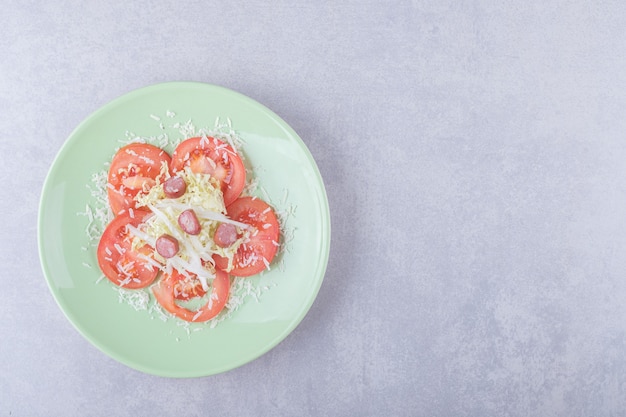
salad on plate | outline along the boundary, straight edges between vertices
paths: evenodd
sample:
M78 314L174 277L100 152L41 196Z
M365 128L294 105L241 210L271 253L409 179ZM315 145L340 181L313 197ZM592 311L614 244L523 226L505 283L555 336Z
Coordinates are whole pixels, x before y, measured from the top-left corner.
M280 246L281 227L273 207L262 199L244 192L246 185L246 169L239 150L232 143L204 133L186 139L179 143L170 155L164 148L145 142L132 142L118 149L109 165L106 181L106 193L110 220L101 235L97 247L97 262L104 276L121 290L148 290L161 308L185 322L205 322L214 318L224 310L230 296L232 280L255 275L269 268Z

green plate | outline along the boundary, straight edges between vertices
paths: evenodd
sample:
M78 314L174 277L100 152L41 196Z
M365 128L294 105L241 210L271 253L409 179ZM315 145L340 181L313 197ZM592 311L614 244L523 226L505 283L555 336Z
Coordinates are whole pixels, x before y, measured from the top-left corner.
M327 266L330 244L330 220L328 203L322 179L314 160L302 140L280 117L254 100L225 88L201 83L173 82L146 87L129 93L102 107L79 125L62 147L46 177L40 202L38 224L38 242L41 264L51 292L66 316L82 335L102 351L123 364L144 372L169 377L200 377L227 371L247 363L267 352L287 337L306 315L319 291ZM239 308L214 327L195 323L188 326L174 317L163 321L155 310L135 310L130 304L120 301L115 285L102 277L97 265L96 251L85 230L90 220L81 212L98 203L91 192L93 174L102 170L130 132L142 136L157 136L166 133L173 139L179 137L176 122L191 120L196 127L213 127L217 117L230 123L244 143L243 152L249 167L253 169L260 186L255 192L279 210L289 211L284 228L289 231L289 242L270 271L249 279L258 296L249 296Z

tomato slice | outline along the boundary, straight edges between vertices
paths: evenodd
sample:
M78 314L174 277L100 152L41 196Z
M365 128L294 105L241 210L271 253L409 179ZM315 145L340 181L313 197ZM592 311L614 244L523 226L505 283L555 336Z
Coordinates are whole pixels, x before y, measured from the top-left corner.
M206 173L219 180L226 207L237 199L241 193L245 185L246 172L242 160L229 144L212 137L193 137L180 143L173 153L170 168L173 174L188 166L194 173Z
M136 209L135 196L141 191L146 191L154 185L156 177L160 174L161 168L163 162L169 165L171 158L165 151L153 145L140 143L132 143L121 148L114 156L109 169L108 178L109 187L107 191L110 205L113 213L117 215L131 208Z
M227 215L232 219L252 226L254 230L251 234L249 241L240 245L235 255L232 269L228 271L231 275L243 277L254 275L264 270L272 261L277 252L279 235L279 225L275 214L271 207L261 199L250 197L241 197L227 207ZM215 254L214 258L217 268L226 270L228 266L228 260Z
M99 242L97 250L97 259L101 270L110 281L119 286L130 289L136 289L145 287L153 282L157 275L159 270L147 261L142 256L152 257L153 250L149 245L145 245L137 250L132 249L132 237L127 230L127 225L137 226L151 213L144 210L135 210L132 218L130 213L125 213L114 218L112 222L107 226Z
M189 300L193 298L204 296L206 293L199 279L194 274L190 274L187 276L175 270L174 270L172 274L171 280L173 284L174 297L179 300Z
M197 310L193 311L181 306L176 303L175 288L180 279L181 274L177 272L164 276L157 285L153 286L152 289L155 298L164 309L177 317L188 322L202 322L207 321L215 317L224 307L228 299L230 288L230 280L228 274L220 270L216 270L216 276L213 281L212 286L212 290L209 301Z

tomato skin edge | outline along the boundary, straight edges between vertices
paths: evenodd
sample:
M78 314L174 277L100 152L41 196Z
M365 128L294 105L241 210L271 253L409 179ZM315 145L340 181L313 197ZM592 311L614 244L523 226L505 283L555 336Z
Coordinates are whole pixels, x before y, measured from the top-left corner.
M210 296L214 300L209 301L195 312L176 304L174 293L174 281L171 275L165 276L157 284L152 287L152 291L158 303L167 311L177 317L185 321L192 322L205 322L215 317L222 311L225 306L230 294L230 279L227 273L221 270L217 269L215 279L214 277L212 291Z
M245 186L246 176L246 171L242 160L238 153L227 143L213 137L207 137L206 145L202 142L204 138L200 137L193 137L185 140L180 143L173 152L170 164L170 170L173 174L181 170L186 166L190 165L190 155L197 151L204 153L203 158L209 158L208 153L215 152L218 147L221 155L228 154L228 166L232 171L230 181L226 183L219 178L215 178L220 181L220 187L223 193L224 203L227 206L233 202L239 197ZM212 157L213 163L222 165L221 157L217 160ZM192 169L193 172L203 172L203 170L197 170Z
M138 289L146 287L154 282L158 274L158 269L145 267L147 263L138 257L139 253L149 256L153 249L147 245L144 246L137 251L132 249L130 243L125 240L125 230L127 223L136 226L151 213L144 210L136 210L132 218L128 212L114 218L107 226L100 239L97 250L97 259L100 269L107 279L117 286L122 288L131 289ZM115 268L121 257L124 261L130 259L140 271L133 278L140 282L137 282L132 279L123 285L119 285L127 278ZM124 255L120 254L115 247L117 244L124 251Z
M277 245L280 233L279 223L272 207L261 199L247 196L239 198L227 207L227 214L231 219L245 223L256 228L255 236L251 236L249 241L239 247L235 256L232 269L228 271L231 275L239 277L247 277L255 275L268 268L262 258L264 258L268 265L273 261L278 249ZM213 258L218 268L227 269L229 260L215 254ZM257 262L247 263L243 260L248 256L256 256Z
M137 209L135 198L139 191L138 189L123 188L123 183L126 178L130 178L136 175L153 180L161 173L161 164L165 162L169 168L171 162L171 158L169 154L157 146L145 143L131 143L124 146L117 151L113 157L107 174L108 188L107 193L110 207L114 215L119 215L130 208ZM128 176L119 173L120 169L121 171L130 170L130 165L134 166L132 175Z

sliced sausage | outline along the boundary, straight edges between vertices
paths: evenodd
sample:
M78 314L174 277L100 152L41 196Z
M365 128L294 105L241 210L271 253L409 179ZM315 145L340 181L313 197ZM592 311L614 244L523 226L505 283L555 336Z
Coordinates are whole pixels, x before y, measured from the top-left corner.
M191 235L199 235L201 228L201 226L195 213L193 209L187 209L180 214L178 218L178 223L182 230Z
M174 176L167 179L163 184L163 190L167 198L178 198L185 194L186 188L186 183L184 179L178 176Z
M165 258L172 258L178 253L179 249L179 243L177 239L167 234L162 234L156 241L156 250L159 254Z
M235 226L231 224L227 223L221 223L217 228L214 236L214 240L217 245L223 248L230 247L237 239L237 231Z

